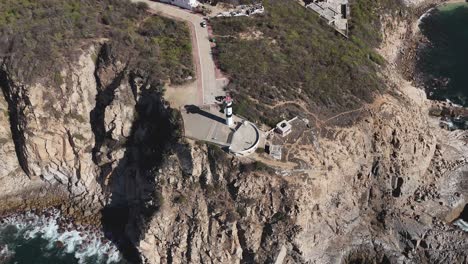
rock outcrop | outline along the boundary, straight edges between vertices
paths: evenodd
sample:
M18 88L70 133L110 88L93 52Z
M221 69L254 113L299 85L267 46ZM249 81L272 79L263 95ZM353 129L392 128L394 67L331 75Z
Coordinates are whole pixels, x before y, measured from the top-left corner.
M441 131L437 121L430 118L427 113L431 104L425 97L424 92L414 87L402 78L398 71L398 46L403 45L414 29L414 24L401 20L389 26L380 52L389 62L385 75L391 92L378 98L367 108L364 119L350 127L327 127L314 147L304 143L301 151L292 153L296 159L308 164L311 169L282 176L272 171L249 171L238 160L227 157L213 159L221 155L197 146L191 150L193 169L186 171L179 167L159 176L165 203L152 219L139 247L147 263L186 262L245 263L429 263L444 261L450 263L463 263L467 261L465 233L451 223L460 216L466 203L466 190L463 183L467 154L466 133ZM171 157L177 165L179 159L175 155Z
M50 205L61 205L63 211L86 222L101 223L106 232L119 246L126 258L135 263L369 263L432 263L436 262L461 263L467 261L465 232L451 224L465 209L467 191L464 176L468 170L466 133L443 131L427 114L430 105L423 93L401 78L394 63L398 55L393 50L404 42L406 24L397 24L398 31L388 32L381 53L390 63L385 75L391 90L366 108L360 121L349 127L323 126L317 142L299 141L290 145L299 148L287 155L293 156L298 169L286 174L272 168L229 156L217 147L179 139L179 116L165 104L159 88L112 55L112 45L102 41L91 44L79 58L54 76L57 86L44 83L28 84L14 78L5 63L0 69L0 157L0 198L9 201L1 208L3 213L14 208L30 209L38 205L27 201L44 199Z
M456 262L465 259L463 231L454 229L450 224L460 213L459 207L465 205L462 187L458 183L463 180L462 174L448 171L463 166L467 149L456 139L437 129L437 123L428 119L426 106L417 104L403 93L397 96L384 96L360 123L350 128L332 128L329 138L320 138L320 149L315 153L307 153L314 170L282 177L271 171L251 171L235 159L197 145L186 156L192 159L192 169L179 166L181 159L176 153L168 160L172 160L158 177L165 203L151 220L139 246L141 253L149 263L196 263L203 262L226 263L272 263L280 259L285 263L363 263L399 263L403 261L410 263L429 263L446 259ZM453 218L446 218L446 214L454 214ZM444 249L442 254L435 249ZM445 245L444 240L453 241Z
M158 168L178 134L178 116L168 109L161 95L160 86L152 83L115 57L112 45L104 41L90 44L75 63L71 63L55 76L54 82L45 79L43 83L25 84L16 79L5 64L0 71L0 84L3 93L0 102L0 108L2 112L0 136L2 164L0 168L1 198L8 202L2 204L1 213L52 206L60 207L64 213L73 217L82 223L101 224L114 240L118 240L130 259L136 261L139 257L131 242L131 237L139 238L135 229L128 235L125 231L132 221L143 221L159 207L158 201L153 201L157 195L153 171Z

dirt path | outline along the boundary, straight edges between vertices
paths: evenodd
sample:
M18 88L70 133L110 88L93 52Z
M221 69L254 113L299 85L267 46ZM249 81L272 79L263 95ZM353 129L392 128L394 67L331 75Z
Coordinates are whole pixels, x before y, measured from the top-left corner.
M346 111L338 114L327 119L322 122L325 123L326 123L332 120L342 116L356 112L362 111L363 110L367 108L367 106L362 106L364 107L361 107L357 109Z
M357 109L342 112L326 119L324 120L320 119L316 114L308 110L304 103L301 101L291 101L293 100L285 101L281 101L273 105L268 105L264 104L264 106L270 109L272 109L286 105L291 104L295 105L299 107L306 113L314 118L315 120L316 127L320 128L321 127L325 125L329 122L339 117L349 114L362 111L366 109L378 107L380 107L382 100L381 98L376 98L374 102L371 104L363 106ZM249 97L249 98L249 99L258 104L263 104L256 99L251 97Z
M191 31L194 63L196 70L196 81L192 83L181 86L168 86L166 94L167 98L174 107L179 107L189 104L211 104L216 103L214 97L220 95L225 95L221 85L217 84L215 68L216 69L211 52L211 45L209 41L209 32L208 28L202 28L199 24L204 20L200 15L194 14L187 10L161 3L144 0L130 0L133 2L144 2L148 4L152 12L171 18L187 22ZM293 104L299 107L306 113L315 119L315 125L319 128L332 120L345 115L364 110L368 106L364 106L358 109L343 112L324 120L320 119L316 114L308 110L303 102L291 101L282 101L272 105L264 105L270 109L272 109L289 104ZM250 96L251 101L261 104L262 103Z

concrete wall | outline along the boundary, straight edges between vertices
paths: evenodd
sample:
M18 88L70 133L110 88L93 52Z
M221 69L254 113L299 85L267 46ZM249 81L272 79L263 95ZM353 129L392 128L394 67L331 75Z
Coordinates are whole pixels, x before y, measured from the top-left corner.
M253 124L254 123L248 122L248 126L249 124L254 130L256 135L255 136L256 138L254 144L248 149L241 151L235 152L237 151L232 151L230 147L229 150L229 151L235 155L238 156L246 156L250 155L254 153L258 147L260 142L260 133L259 129Z
M191 9L197 6L198 6L198 4L197 0L158 0L161 2L170 4L181 7L187 9Z

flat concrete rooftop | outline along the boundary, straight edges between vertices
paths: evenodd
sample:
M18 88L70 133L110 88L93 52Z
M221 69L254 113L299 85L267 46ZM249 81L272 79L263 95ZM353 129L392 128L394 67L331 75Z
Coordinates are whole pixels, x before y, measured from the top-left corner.
M248 122L244 122L239 125L235 133L234 133L230 148L230 151L237 153L241 153L248 150L252 148L252 146L257 145L260 139L260 134L257 128L252 123Z
M326 0L322 1L315 1L305 6L311 9L317 13L327 21L329 25L333 26L337 31L346 36L347 34L348 25L349 5L348 0ZM345 5L345 13L342 13L342 6Z
M205 105L201 106L189 105L182 108L181 111L184 123L185 137L189 138L213 143L227 148L236 155L248 155L255 151L259 144L262 135L255 125L243 119L233 115L234 124L231 128L225 124L225 116L222 112L220 106L216 105Z
M198 107L198 106L191 105L189 106L185 106L181 111L184 122L185 136L193 139L212 142L224 146L230 146L233 132L234 134L234 126L232 129L225 124L225 117L217 105L206 105ZM235 117L234 121L240 122Z

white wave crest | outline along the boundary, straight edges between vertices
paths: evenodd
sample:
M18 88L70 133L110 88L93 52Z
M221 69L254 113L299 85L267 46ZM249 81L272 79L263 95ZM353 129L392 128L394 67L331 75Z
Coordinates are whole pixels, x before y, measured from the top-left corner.
M420 17L417 22L418 26L420 26L422 22L426 17L430 16L435 9L436 8L431 8Z
M459 219L455 221L454 224L455 225L459 227L461 229L466 232L468 232L468 223L461 219Z
M39 215L29 212L19 215L10 216L2 219L1 228L8 226L14 226L18 231L15 235L21 235L27 240L35 238L40 236L49 241L47 247L51 249L60 245L65 253L73 254L80 264L85 263L91 258L97 258L99 263L106 263L108 264L120 262L121 257L115 245L108 241L103 241L103 232L84 231L79 231L70 223L60 226L59 221L61 219L60 212L55 209L43 215ZM10 249L6 246L0 252L1 255L12 254Z

